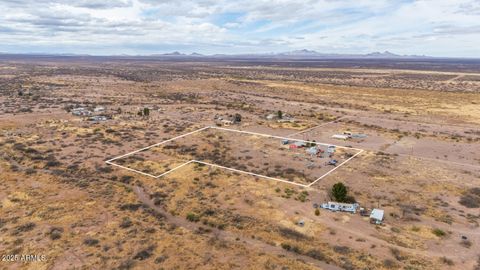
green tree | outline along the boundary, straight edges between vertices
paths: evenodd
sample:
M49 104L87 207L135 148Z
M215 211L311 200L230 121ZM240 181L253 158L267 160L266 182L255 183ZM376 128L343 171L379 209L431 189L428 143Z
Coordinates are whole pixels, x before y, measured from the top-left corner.
M348 194L347 187L341 182L335 183L332 187L331 193L336 202L346 202L347 198L347 192Z
M280 109L277 113L278 118L281 119L283 118L283 113Z

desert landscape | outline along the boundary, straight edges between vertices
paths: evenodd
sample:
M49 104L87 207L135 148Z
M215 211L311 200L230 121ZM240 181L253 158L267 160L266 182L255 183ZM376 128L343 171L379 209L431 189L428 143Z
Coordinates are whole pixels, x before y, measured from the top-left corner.
M0 269L480 269L480 61L461 59L381 59L294 60L206 57L152 57L34 56L0 55ZM14 254L28 254L42 259L19 261ZM338 203L346 209L331 209L327 202ZM380 220L374 213L382 213Z

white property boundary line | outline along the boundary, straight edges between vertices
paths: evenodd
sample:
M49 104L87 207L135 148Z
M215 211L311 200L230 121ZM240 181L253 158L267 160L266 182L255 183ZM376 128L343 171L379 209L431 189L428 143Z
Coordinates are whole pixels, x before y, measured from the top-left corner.
M288 137L284 137L266 134L259 133L232 129L231 129L212 126L208 127L211 128L222 130L235 132L248 134L250 135L254 135L271 138L286 140L297 141L307 143L314 143L318 145L333 146L337 148L350 149L359 151L364 149L360 149L351 147L347 147L338 145L309 141Z
M267 176L254 173L240 170L223 166L209 163L201 161L193 160L193 162L219 168L228 170L236 172L250 175L264 178L268 179L282 182L295 185L304 187L308 187L310 185L306 185L293 182L277 178Z
M307 185L294 182L282 179L267 176L219 165L196 160L191 160L177 166L159 175L154 175L147 173L121 165L115 163L112 161L132 155L172 141L181 138L185 137L210 128L215 129L246 134L278 139L297 141L307 143L312 143L312 141L307 141L299 139L271 135L253 132L224 128L213 126L208 126L191 132L145 147L113 158L106 161L107 164L115 166L134 172L157 179L183 167L191 163L196 163L228 170L249 175L277 181L298 186L307 188L312 186L314 184L351 160L363 152L365 151L362 149L340 146L331 144L319 143L315 142L316 144L329 146L332 145L339 148L358 150L358 152L334 168Z
M329 175L331 173L343 165L347 162L354 158L358 155L365 151L363 150L361 150L355 154L351 157L346 160L323 175L318 178L313 182L308 185L308 187L312 186L314 184L318 181Z
M209 128L208 125L207 127L201 128L197 130L181 135L152 145L136 150L128 153L111 159L105 162L107 162L108 163L113 161L136 153L147 150L151 148L180 138L185 137L204 130Z
M342 119L349 117L351 116L343 116L341 117L336 119L332 121L315 126L298 132L287 135L288 137L293 136L305 133L315 129L319 127L320 127L333 123L337 122Z

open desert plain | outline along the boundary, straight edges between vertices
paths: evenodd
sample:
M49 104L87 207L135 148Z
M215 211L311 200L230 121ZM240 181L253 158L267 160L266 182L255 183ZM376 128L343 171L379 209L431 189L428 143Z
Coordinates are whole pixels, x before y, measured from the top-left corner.
M0 55L0 239L1 269L348 269L480 269L480 61L456 59L378 59L294 60L205 57L140 57L20 56Z

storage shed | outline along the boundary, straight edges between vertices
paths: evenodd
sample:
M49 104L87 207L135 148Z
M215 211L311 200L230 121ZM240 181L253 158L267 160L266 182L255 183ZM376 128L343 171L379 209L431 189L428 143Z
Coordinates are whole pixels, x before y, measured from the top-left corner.
M373 209L370 215L370 222L374 224L382 224L384 216L384 210L378 209Z

